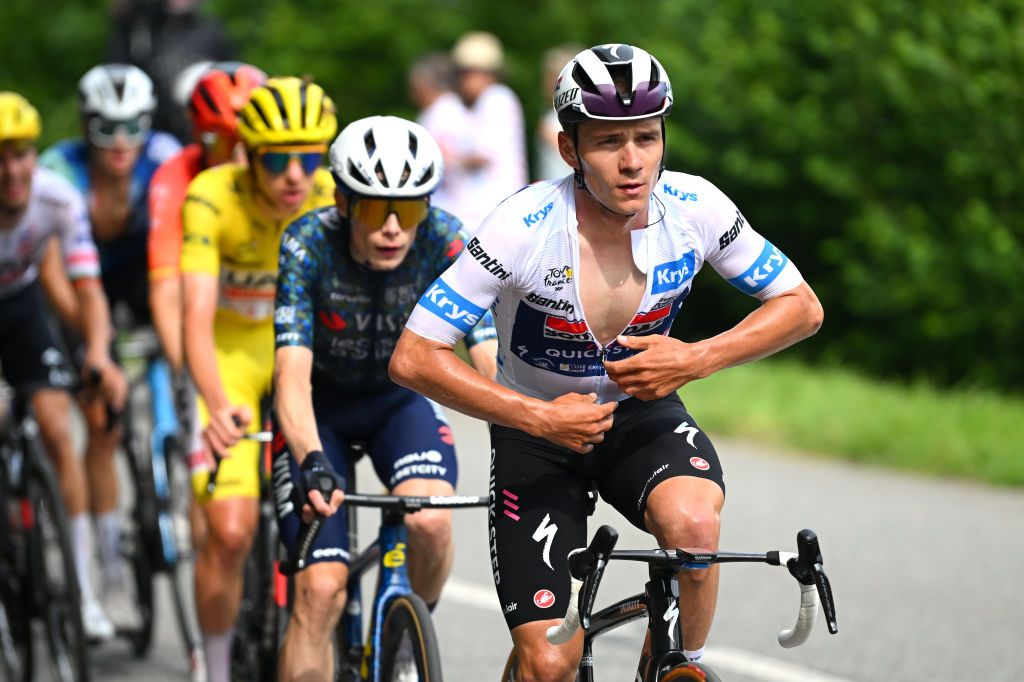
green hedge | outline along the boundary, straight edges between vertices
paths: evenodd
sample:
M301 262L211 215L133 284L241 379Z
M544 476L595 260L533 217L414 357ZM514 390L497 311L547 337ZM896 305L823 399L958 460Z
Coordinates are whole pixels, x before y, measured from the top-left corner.
M542 51L559 43L633 42L649 48L666 66L675 86L676 108L669 125L669 167L706 176L735 199L751 222L797 263L824 302L827 322L818 336L797 351L881 374L1017 389L1024 384L1024 365L1017 350L1024 338L1024 273L1022 191L1024 180L1024 5L1004 0L860 0L852 3L769 0L622 2L618 0L533 0L511 3L459 0L380 0L366 4L325 0L209 0L206 9L222 17L246 58L273 73L311 73L336 97L344 121L376 113L413 114L406 95L405 70L412 59L429 50L448 48L462 31L479 27L497 32L508 50L508 80L522 97L530 125L547 105L538 83ZM95 3L66 0L52 13L43 4L17 0L0 8L0 38L7 54L2 86L31 96L45 113L47 141L74 131L73 86L79 74L102 57L107 21ZM685 339L705 336L731 326L752 304L711 274L700 279L677 328Z

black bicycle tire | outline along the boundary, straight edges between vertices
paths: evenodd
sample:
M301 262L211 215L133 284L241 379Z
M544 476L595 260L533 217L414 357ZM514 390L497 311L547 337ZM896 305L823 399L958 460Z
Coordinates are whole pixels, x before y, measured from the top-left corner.
M132 572L135 589L136 606L139 619L138 627L126 633L134 656L138 658L143 658L147 656L152 644L156 610L154 585L155 577L148 555L140 537L129 559Z
M7 616L6 599L0 594L0 675L2 679L14 681L22 679L22 655L19 651L15 628L11 623L11 619Z
M31 622L32 616L32 588L22 580L27 576L26 566L12 564L10 581L0 587L0 598L3 602L3 609L11 645L14 650L4 654L4 658L15 661L8 664L7 679L20 682L32 680L34 669L34 657ZM24 553L25 541L25 529L19 525L17 531L21 536L21 561L28 560ZM7 527L8 539L13 537L14 529ZM5 558L17 558L13 555Z
M407 631L414 650L414 657L420 682L442 682L442 672L438 639L427 606L420 597L414 594L397 597L388 604L381 627L381 646L380 659L382 663L381 680L388 682L393 678L397 647L402 633Z
M40 540L44 531L42 524L46 518L53 523L54 540L58 546L64 577L64 589L60 592L52 592L52 585L46 576L35 576L45 581L44 588L47 592L42 615L47 634L47 638L54 661L59 663L62 656L66 656L70 672L76 682L85 682L89 681L88 648L80 611L80 592L65 509L54 471L41 452L36 452L28 481L28 492L35 514L37 532ZM43 551L42 543L31 543L39 553ZM68 601L67 606L61 607L61 601ZM45 557L39 556L40 561L45 562ZM48 513L42 506L48 507Z

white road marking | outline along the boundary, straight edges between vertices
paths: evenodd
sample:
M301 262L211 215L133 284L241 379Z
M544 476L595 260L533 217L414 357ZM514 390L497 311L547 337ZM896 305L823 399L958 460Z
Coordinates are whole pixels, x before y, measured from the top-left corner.
M767 657L733 648L711 645L704 660L713 668L739 675L743 675L765 682L852 682L851 680L820 672ZM457 578L453 576L447 580L442 598L484 610L500 613L500 605L493 586L486 586ZM619 633L611 632L606 637L616 637Z

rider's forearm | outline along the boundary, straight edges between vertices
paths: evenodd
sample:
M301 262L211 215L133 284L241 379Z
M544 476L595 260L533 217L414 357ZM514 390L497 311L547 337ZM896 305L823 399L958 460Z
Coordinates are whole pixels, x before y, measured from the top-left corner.
M194 383L208 410L212 412L230 404L221 381L218 367L212 321L204 325L186 310L184 321L184 342L185 360Z
M425 339L406 329L402 335L392 357L389 369L392 380L440 403L472 417L536 434L541 412L548 404L506 388L483 376L457 357L451 347Z
M183 359L182 336L181 287L178 277L169 277L150 281L149 300L154 325L162 348L167 359L175 373L181 371Z
M318 434L312 402L311 385L308 377L297 376L293 373L280 372L278 364L275 369L274 398L275 414L290 451L300 465L308 453L315 450L323 450Z
M790 291L766 301L737 325L723 333L695 344L704 347L707 353L706 376L723 369L759 359L770 355L814 334L823 322L823 310L818 300L808 285L804 283Z
M100 285L99 280L94 279L89 281L76 281L75 288L80 310L81 331L87 347L86 356L95 360L99 358L109 358L109 352L112 331L107 300Z

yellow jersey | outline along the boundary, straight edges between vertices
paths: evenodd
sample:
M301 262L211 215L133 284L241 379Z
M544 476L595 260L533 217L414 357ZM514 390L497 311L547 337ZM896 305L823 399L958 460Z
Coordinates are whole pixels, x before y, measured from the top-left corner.
M226 164L202 171L189 185L182 212L183 240L181 254L181 273L206 273L219 277L218 305L214 322L215 351L221 382L231 404L248 406L254 416L259 416L261 398L270 392L274 359L273 313L281 236L288 224L307 212L333 203L334 181L328 170L317 169L311 192L297 211L281 221L267 220L256 206L252 176L245 165ZM221 461L212 500L236 497L258 498L260 493L258 442L242 441L231 449L232 456ZM206 490L209 473L200 468L192 471L192 481L196 499L204 504L211 499ZM204 401L198 399L200 425L208 425L209 415ZM250 430L258 430L262 425L258 418L249 426Z
M213 274L219 279L217 321L242 326L272 321L281 235L288 224L307 212L333 203L334 181L327 169L317 169L310 194L297 211L283 220L273 221L264 217L255 204L252 174L246 166L239 164L225 164L200 172L189 185L182 212L183 240L181 255L181 271Z

